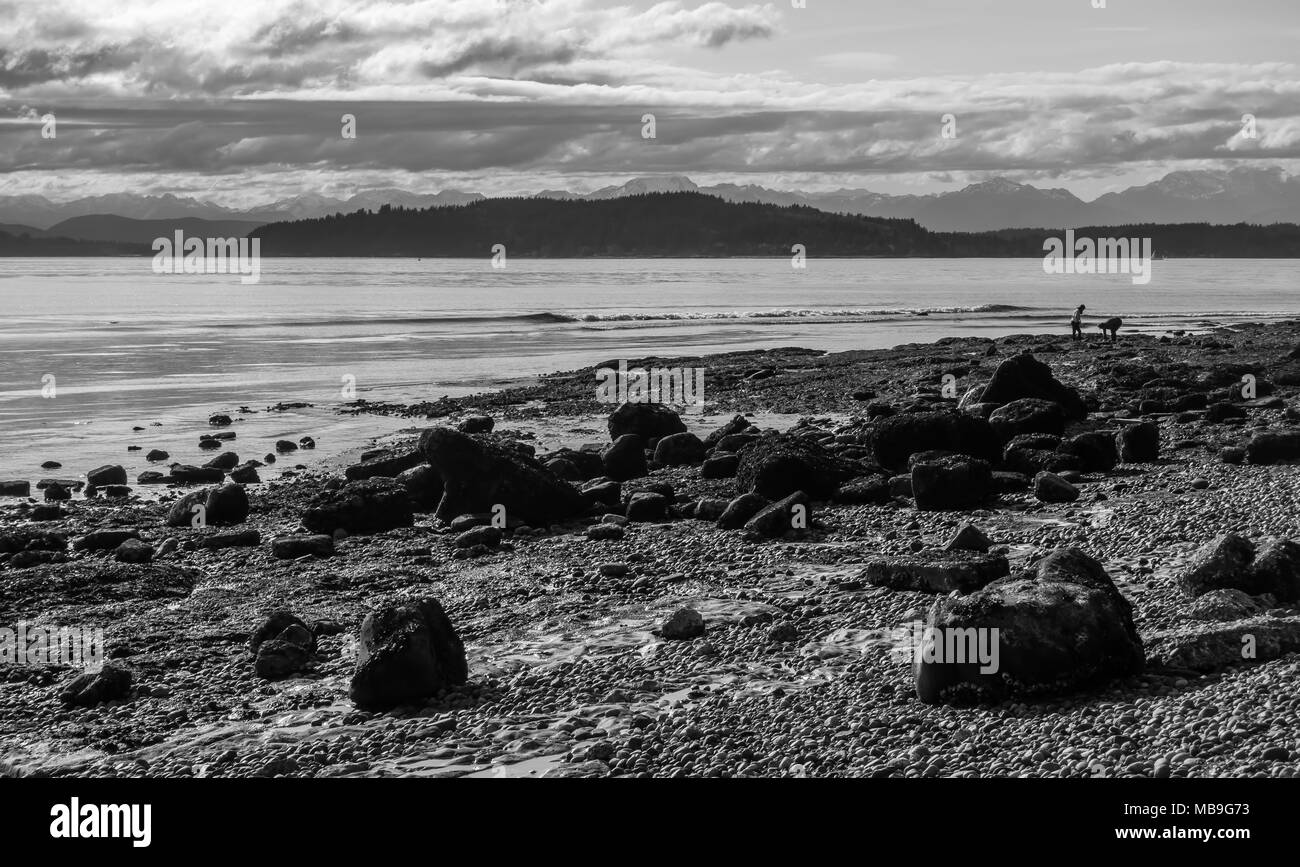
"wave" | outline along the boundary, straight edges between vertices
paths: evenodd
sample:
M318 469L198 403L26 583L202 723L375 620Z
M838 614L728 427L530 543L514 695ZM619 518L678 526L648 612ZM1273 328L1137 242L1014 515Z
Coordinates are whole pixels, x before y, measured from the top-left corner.
M845 309L813 308L748 311L674 312L635 312L608 314L582 314L572 321L591 322L682 321L736 320L751 319L813 319L824 318L847 319L870 319L901 316L924 316L932 314L968 314L1030 312L1047 313L1050 309L1001 304L982 304L984 305L917 308L863 308Z

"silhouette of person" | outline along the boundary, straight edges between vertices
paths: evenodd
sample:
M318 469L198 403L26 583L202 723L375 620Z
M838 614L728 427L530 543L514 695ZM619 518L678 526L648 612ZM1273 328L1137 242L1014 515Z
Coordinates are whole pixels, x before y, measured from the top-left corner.
M1103 339L1109 331L1110 338L1110 342L1114 343L1117 342L1117 331L1122 325L1123 320L1117 316L1100 323L1099 327L1103 333Z
M1078 340L1083 338L1082 327L1081 321L1083 312L1087 307L1081 303L1076 309L1073 317L1071 321L1072 335L1072 339Z

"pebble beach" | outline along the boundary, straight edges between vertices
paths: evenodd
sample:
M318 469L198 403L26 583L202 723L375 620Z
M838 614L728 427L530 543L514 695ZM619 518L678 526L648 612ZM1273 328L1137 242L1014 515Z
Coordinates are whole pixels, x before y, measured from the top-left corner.
M249 462L277 446L242 437L239 412L212 428L235 436L172 458L191 468L229 450L242 456L219 472L147 486L137 479L51 501L39 487L0 498L0 623L104 627L108 664L130 682L94 685L104 700L68 688L80 672L55 664L0 666L0 776L111 777L1293 777L1300 769L1300 600L1243 584L1221 569L1211 594L1187 589L1226 535L1259 547L1300 536L1300 477L1287 454L1266 456L1262 444L1300 429L1300 321L1186 332L1074 341L1063 335L955 338L868 351L759 350L684 358L628 359L629 365L704 369L705 410L679 413L683 428L704 443L725 424L783 441L808 440L875 486L870 496L806 495L806 526L720 527L717 514L744 493L730 452L716 439L692 459L666 460L663 449L647 448L644 474L610 482L611 406L595 400L595 365L493 393L414 404L352 402L339 418L404 420L365 456L339 453L284 474L294 459ZM948 556L962 528L975 528L1012 577L1035 567L1046 552L1075 548L1100 566L1127 603L1146 660L1138 668L1084 686L973 702L920 700L915 667L898 652L898 631L927 620L945 594L874 582L869 565ZM919 508L905 473L879 459L886 420L940 412L986 420L979 396L1004 361L1030 355L1082 401L1064 437L1147 424L1158 430L1158 456L1101 470L1060 459L1056 444L1033 443L1019 456L999 455L996 493L966 508ZM488 448L525 449L578 506L552 523L513 519L499 530L477 512L453 515L424 493L429 428L447 428ZM357 699L356 672L369 649L367 616L418 599L436 599L462 645L467 673L418 698L379 708ZM411 523L319 533L308 516L355 483L402 478L413 502ZM170 519L180 501L214 483L240 488L239 521L197 527ZM39 468L46 455L31 454L31 477L74 477L92 468ZM1244 634L1259 645L1254 657L1221 651ZM650 493L660 511L645 515L627 498Z

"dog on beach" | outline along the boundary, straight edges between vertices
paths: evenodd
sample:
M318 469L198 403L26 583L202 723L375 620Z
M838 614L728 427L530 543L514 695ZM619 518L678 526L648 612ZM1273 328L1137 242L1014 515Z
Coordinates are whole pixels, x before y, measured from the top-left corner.
M1111 343L1116 342L1118 329L1122 326L1122 319L1118 317L1113 317L1100 323L1099 327L1103 334L1103 338L1109 332Z

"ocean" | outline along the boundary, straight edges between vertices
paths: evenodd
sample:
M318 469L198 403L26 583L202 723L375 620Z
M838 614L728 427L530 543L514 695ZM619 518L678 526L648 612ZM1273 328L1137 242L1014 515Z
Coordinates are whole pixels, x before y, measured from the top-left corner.
M1088 322L1121 315L1125 333L1205 328L1213 324L1300 317L1297 260L1156 260L1151 283L1136 286L1128 275L1047 275L1040 259L811 259L799 270L787 259L510 260L499 270L483 259L263 259L260 283L243 286L238 276L153 274L149 258L0 260L0 478L74 477L101 463L123 463L132 475L147 467L142 452L160 446L184 462L203 462L195 444L211 413L246 414L237 445L246 457L260 457L279 438L317 437L324 455L407 424L396 420L339 418L333 408L351 399L419 401L496 389L544 373L616 359L786 346L834 350L877 348L954 336L1053 331L1066 334L1073 307L1086 303ZM312 407L267 414L267 405L300 401ZM43 472L38 465L49 458L64 463L63 470ZM299 452L296 462L320 457Z

